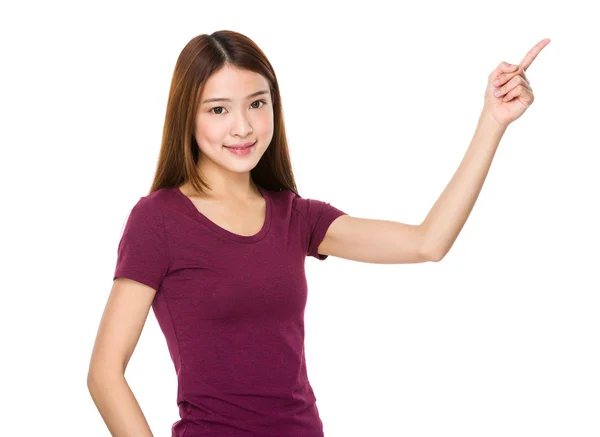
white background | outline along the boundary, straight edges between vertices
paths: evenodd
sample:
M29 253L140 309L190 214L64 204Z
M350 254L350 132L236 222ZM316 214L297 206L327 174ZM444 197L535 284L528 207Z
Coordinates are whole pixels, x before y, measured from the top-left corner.
M2 353L0 431L1 436L110 436L87 390L86 378L93 342L111 286L120 234L129 210L149 188L158 155L171 75L180 50L194 36L227 28L246 34L264 50L278 75L296 182L302 196L326 201L354 216L419 224L453 175L472 137L482 105L488 74L502 61L518 63L534 44L546 37L552 39L527 72L536 100L526 113L507 129L472 214L449 254L439 263L379 266L331 257L325 261L307 260L309 295L305 318L307 367L327 437L524 436L600 436L599 199L598 17L592 13L593 2L571 1L560 7L544 2L362 2L353 6L340 2L38 2L1 7L1 76L2 301L1 308ZM125 375L156 437L169 437L172 423L179 419L176 403L176 374L152 310Z

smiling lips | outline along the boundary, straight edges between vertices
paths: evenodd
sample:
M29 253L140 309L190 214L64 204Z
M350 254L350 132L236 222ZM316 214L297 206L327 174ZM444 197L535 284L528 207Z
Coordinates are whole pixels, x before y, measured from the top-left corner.
M246 143L241 144L226 146L228 145L224 145L224 147L236 149L242 149L247 148L255 144L255 142L248 142Z

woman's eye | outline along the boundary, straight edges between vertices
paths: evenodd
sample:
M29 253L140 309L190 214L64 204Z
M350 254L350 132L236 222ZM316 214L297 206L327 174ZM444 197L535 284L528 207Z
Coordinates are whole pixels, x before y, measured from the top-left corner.
M262 103L262 105L258 107L262 107L265 103L266 105L266 101L264 100L258 100L254 102L253 103L253 104L259 102L257 103Z
M219 109L223 109L225 108L218 106L220 107L215 107L210 110L210 112L216 115L220 115L224 113L222 112L212 112ZM255 109L257 109L265 105L267 101L263 100L258 100L252 103L253 106L256 103L262 103L262 105L257 107L252 107Z

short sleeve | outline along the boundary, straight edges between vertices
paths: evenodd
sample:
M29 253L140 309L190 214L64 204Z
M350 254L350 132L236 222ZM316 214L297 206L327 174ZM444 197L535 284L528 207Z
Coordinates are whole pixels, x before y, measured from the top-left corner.
M343 215L347 215L347 213L337 208L326 202L314 199L305 199L298 196L295 200L296 207L305 218L308 226L307 233L307 256L311 256L319 260L324 260L328 258L328 255L318 254L318 248L324 238L331 223L337 218Z
M117 260L113 280L119 277L125 277L147 285L158 291L162 281L167 272L169 261L169 253L162 213L159 207L147 197L142 197L132 209L129 215L118 246Z

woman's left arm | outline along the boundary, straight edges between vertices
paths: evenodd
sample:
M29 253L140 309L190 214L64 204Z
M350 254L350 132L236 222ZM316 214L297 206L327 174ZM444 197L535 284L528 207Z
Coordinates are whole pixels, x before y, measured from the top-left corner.
M484 105L472 140L456 172L423 221L420 225L412 225L391 221L360 218L345 215L337 218L330 226L319 248L318 253L364 262L377 263L410 263L441 260L448 252L457 238L473 208L487 175L499 143L509 124L521 116L534 100L533 93L525 72L539 53L550 41L546 38L534 46L518 66L502 62L488 77L488 84L484 98Z
M441 260L448 252L454 243L467 220L479 195L490 168L495 153L506 128L498 123L489 113L482 111L474 135L462 161L448 184L431 209L421 225L423 232L423 250L435 261Z

